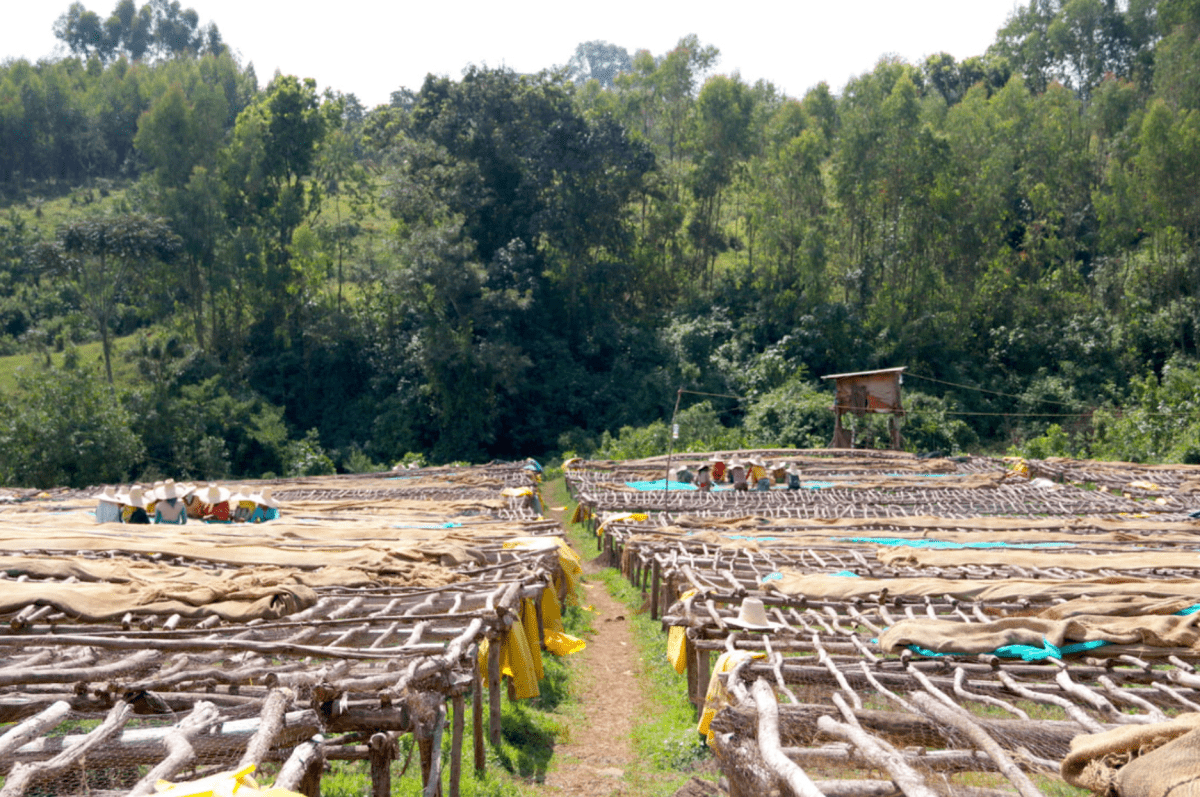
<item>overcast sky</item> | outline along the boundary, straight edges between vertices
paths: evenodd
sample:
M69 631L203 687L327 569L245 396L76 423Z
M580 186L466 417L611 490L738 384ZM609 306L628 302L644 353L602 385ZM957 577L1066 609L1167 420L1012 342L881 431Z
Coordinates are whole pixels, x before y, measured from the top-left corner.
M579 42L600 39L634 51L645 48L657 55L669 51L682 36L693 33L721 50L718 73L739 72L748 83L765 78L793 97L824 80L838 93L850 77L869 71L883 54L895 54L913 63L942 50L959 59L983 53L1016 5L1015 0L942 0L740 3L699 0L683 3L614 0L604 5L538 1L519 2L385 3L361 0L271 2L256 0L180 0L199 13L202 25L214 21L243 62L252 62L263 86L276 70L316 79L320 87L356 94L367 107L386 102L391 92L402 86L419 89L427 72L458 77L466 65L506 66L522 73L567 63ZM66 11L70 0L0 0L0 59L50 57L63 52L52 32L53 22ZM107 18L117 0L83 0L85 6Z

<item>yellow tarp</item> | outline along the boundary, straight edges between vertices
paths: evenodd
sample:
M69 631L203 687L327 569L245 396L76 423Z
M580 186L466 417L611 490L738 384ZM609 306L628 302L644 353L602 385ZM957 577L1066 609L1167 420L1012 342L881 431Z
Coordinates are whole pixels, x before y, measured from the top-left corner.
M710 678L702 714L697 730L705 735L709 744L713 743L714 735L710 728L710 724L717 713L730 704L729 695L718 676L732 671L738 664L747 659L766 659L765 653L753 653L749 651L736 650L722 653L718 658Z

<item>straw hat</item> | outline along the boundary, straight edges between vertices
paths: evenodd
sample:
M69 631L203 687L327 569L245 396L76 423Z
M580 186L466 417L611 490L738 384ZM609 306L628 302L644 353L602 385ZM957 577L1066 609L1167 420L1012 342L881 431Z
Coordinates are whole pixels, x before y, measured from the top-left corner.
M742 601L737 619L726 620L726 624L749 630L772 630L777 629L779 625L768 620L762 599L751 597L746 597Z
M279 504L272 496L272 491L270 487L263 487L259 492L251 495L249 499L260 505L278 509Z
M201 502L208 504L215 504L224 502L228 500L230 496L229 490L214 483L209 483L208 485L197 492L197 496Z
M189 485L176 483L173 479L169 479L161 483L155 490L155 495L158 500L181 499L187 496L194 488Z
M96 500L112 503L122 503L119 499L120 497L117 491L112 485L107 485L99 495L95 496Z
M138 485L132 485L127 492L119 495L120 503L130 506L141 508L146 508L148 502L142 486Z
M243 501L248 502L255 502L253 496L251 489L248 485L240 485L234 493L230 495L228 500L232 503Z

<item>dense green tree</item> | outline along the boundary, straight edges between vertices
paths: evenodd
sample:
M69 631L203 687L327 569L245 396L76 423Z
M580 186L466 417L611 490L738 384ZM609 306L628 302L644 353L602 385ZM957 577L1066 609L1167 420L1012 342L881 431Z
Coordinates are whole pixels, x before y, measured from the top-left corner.
M156 264L171 260L179 248L179 239L162 219L138 214L98 215L66 223L59 228L55 246L46 248L42 254L47 268L68 280L76 292L80 306L93 320L101 337L107 381L113 383L111 359L111 324L118 299L146 290Z
M16 392L0 398L4 410L0 422L0 476L7 485L47 487L64 485L78 487L104 482L122 482L129 477L143 454L141 442L131 430L132 418L111 389L96 375L77 365L18 373Z

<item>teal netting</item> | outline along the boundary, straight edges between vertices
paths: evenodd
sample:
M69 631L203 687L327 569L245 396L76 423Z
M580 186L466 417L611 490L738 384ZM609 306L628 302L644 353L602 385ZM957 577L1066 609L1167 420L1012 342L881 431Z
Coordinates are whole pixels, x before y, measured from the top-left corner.
M688 483L658 479L660 480L646 481L625 482L626 486L633 488L640 491L660 491L669 490L692 491L699 490L696 485Z

